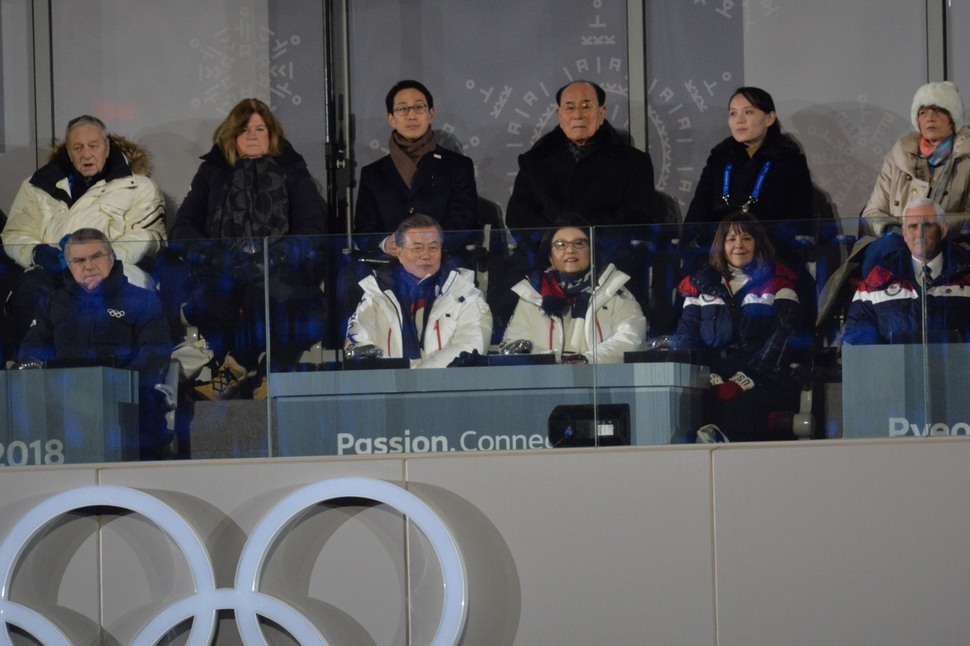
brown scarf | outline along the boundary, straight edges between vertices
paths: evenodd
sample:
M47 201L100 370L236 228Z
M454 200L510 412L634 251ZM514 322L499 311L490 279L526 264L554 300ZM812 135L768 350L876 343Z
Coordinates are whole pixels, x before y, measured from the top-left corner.
M392 161L406 185L410 188L416 175L419 161L426 154L432 152L437 148L433 130L429 128L425 134L417 140L412 142L400 136L396 131L392 131L389 143L389 153Z

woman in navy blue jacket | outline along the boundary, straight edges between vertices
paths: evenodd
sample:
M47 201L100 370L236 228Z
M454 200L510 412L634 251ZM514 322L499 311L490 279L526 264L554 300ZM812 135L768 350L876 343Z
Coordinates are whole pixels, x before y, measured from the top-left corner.
M705 400L705 419L716 424L731 441L792 439L791 429L778 428L780 420L772 411L797 410L800 385L791 376L790 367L798 341L801 309L796 292L794 272L775 260L774 248L760 223L748 213L736 212L727 216L717 227L707 266L682 280L678 289L683 302L681 317L673 342L676 347L693 350L700 362L710 366L712 387Z

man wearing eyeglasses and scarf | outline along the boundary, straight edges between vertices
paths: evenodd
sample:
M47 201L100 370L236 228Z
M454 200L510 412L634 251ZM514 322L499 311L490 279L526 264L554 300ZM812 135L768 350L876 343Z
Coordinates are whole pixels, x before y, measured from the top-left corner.
M475 286L473 272L463 268L451 268L443 265L442 233L440 225L430 216L419 214L405 219L394 234L398 261L359 281L364 295L348 324L345 346L347 359L376 358L408 358L412 367L446 367L463 353L484 354L491 337L492 317L483 295Z
M355 211L353 229L356 243L362 250L372 252L383 251L391 256L396 255L396 244L392 234L406 217L419 213L429 215L437 221L445 231L471 231L479 229L477 213L477 195L473 163L468 157L446 149L437 143L432 126L435 116L434 99L426 87L416 80L402 80L395 84L386 95L385 102L388 123L392 129L388 143L389 154L362 168ZM446 240L446 245L453 253L464 246L464 239Z

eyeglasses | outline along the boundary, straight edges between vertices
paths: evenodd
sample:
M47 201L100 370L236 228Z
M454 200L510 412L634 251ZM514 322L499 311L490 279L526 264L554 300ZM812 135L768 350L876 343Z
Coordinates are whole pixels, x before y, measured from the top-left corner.
M567 115L572 115L578 111L582 114L586 114L599 107L599 106L590 102L584 102L578 106L574 104L569 103L559 108L559 111Z
M112 254L101 251L87 257L75 258L68 261L69 264L75 267L84 267L88 261L95 263L111 255Z
M417 115L424 115L427 111L429 107L425 104L417 104L410 106L398 106L393 109L394 114L400 117L405 117L412 111Z
M432 244L428 245L417 244L402 247L409 252L417 255L421 255L427 252L433 255L441 253L442 249L441 244Z
M573 241L557 240L552 243L552 247L557 250L562 251L570 247L575 250L579 251L587 249L589 246L589 241L586 239L578 239Z

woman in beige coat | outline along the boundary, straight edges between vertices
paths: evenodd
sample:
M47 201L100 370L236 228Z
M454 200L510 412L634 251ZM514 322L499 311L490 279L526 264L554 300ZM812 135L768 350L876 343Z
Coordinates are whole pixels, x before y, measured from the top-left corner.
M925 84L916 91L911 108L911 119L916 131L905 135L898 140L886 157L870 198L863 212L867 232L877 236L882 235L888 227L898 226L904 209L911 200L918 198L929 198L939 203L948 214L964 214L954 220L965 221L970 210L970 128L964 126L964 104L955 83L946 81Z

